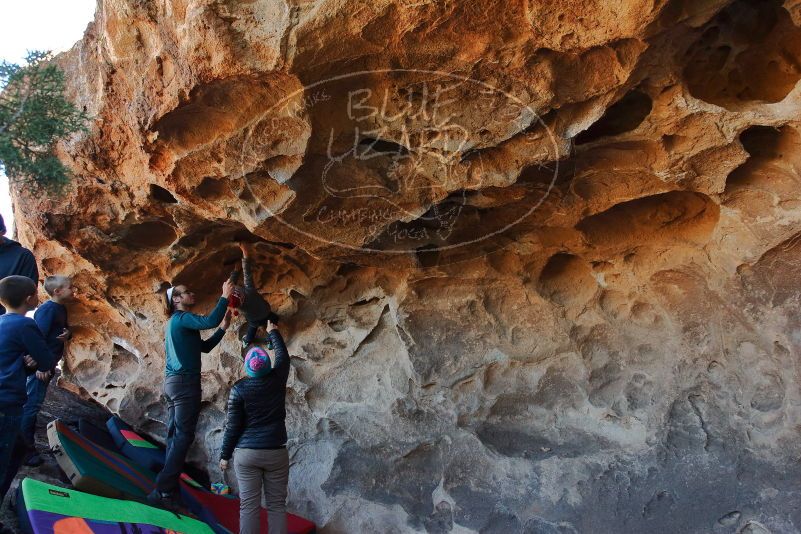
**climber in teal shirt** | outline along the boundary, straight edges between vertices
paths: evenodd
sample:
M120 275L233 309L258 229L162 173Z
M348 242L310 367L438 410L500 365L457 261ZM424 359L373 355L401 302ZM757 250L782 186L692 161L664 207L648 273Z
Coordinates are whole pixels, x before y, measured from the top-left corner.
M150 504L175 511L180 508L179 478L183 469L186 456L194 439L201 406L201 354L212 350L221 340L230 324L232 313L226 311L228 298L234 290L233 282L227 281L223 284L221 296L212 312L206 316L190 313L195 305L195 294L182 284L167 289L165 303L169 318L165 332L166 362L164 392L167 402L167 447L164 466L156 478L156 487L147 498ZM205 340L201 338L200 331L219 326L213 335Z
M222 328L218 328L211 337L205 340L201 339L200 331L213 328L221 323L226 315L227 303L227 298L224 293L217 302L216 306L208 316L202 316L179 309L173 312L167 324L165 339L166 361L166 376L199 374L201 370L201 354L210 352L223 338L227 324ZM189 299L194 300L194 294L183 286L177 286L172 289L172 297L184 300Z

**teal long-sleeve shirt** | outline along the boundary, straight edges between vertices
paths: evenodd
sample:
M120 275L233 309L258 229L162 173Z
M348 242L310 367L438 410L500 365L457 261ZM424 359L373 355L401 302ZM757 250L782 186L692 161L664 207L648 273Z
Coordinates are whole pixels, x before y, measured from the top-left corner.
M219 329L209 338L205 340L201 339L200 330L206 330L218 326L224 318L227 306L227 299L221 297L210 314L206 316L199 315L183 311L176 311L167 323L165 335L166 365L166 376L199 374L201 370L201 354L209 352L219 343L225 334L225 330Z

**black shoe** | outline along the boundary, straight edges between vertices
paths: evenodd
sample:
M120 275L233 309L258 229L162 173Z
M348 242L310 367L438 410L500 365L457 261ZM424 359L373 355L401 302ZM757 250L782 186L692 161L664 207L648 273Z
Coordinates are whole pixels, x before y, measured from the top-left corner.
M146 498L148 504L152 506L166 510L177 514L182 513L183 506L174 494L161 492L156 489L154 489Z
M44 461L40 455L34 450L29 453L25 458L24 465L30 467L38 467L42 465Z

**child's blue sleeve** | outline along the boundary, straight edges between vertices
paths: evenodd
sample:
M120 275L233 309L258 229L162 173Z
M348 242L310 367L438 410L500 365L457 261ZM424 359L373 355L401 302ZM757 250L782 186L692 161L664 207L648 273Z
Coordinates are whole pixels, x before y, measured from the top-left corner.
M55 363L55 357L47 346L45 339L37 324L33 321L25 321L22 333L23 343L28 353L37 363L40 370L51 370Z
M42 334L47 338L51 334L51 330L55 315L55 307L51 305L52 306L42 306L34 313L34 319Z

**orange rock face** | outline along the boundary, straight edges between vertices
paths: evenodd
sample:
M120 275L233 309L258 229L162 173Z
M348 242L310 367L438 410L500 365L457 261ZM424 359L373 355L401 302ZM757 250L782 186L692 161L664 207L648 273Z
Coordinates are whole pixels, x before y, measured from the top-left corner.
M62 198L40 198L17 189L14 201L22 240L33 247L45 273L71 274L82 294L70 313L76 332L65 365L67 379L144 430L163 437L166 412L159 397L164 364L162 294L166 282L186 283L199 292L201 310L208 310L238 256L237 240L254 242L259 287L282 318L294 364L287 390L291 454L290 507L316 520L328 532L627 532L794 531L801 522L797 484L801 411L798 354L801 205L801 87L801 3L762 1L354 1L103 0L83 40L59 59L69 76L70 95L94 118L89 132L61 143L59 153L75 174L74 187ZM228 388L241 376L241 350L233 334L204 359L204 405L194 460L214 464L220 443Z

